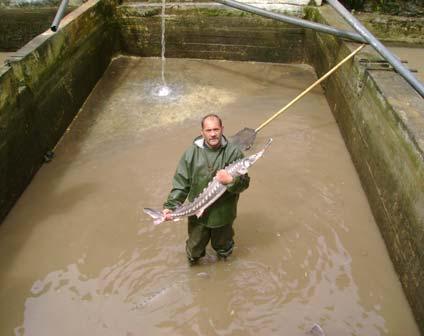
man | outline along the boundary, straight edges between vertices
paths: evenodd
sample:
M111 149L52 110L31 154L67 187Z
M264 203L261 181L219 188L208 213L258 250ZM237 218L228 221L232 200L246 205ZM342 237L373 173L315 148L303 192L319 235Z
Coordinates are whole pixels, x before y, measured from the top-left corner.
M244 157L240 149L235 145L229 143L223 134L222 120L216 115L210 113L201 120L201 135L195 139L192 145L182 156L173 179L173 187L164 206L163 212L166 220L170 219L169 215L175 208L183 203L187 198L191 202L199 195L216 174L218 181L225 185L227 190L218 200L205 210L201 217L192 216L188 217L188 238L186 242L186 251L189 264L194 264L205 255L205 249L209 241L219 257L224 258L228 257L232 252L234 244L233 235L234 237L233 224L236 217L239 193L248 188L250 179L247 174L234 178L223 169L233 162Z

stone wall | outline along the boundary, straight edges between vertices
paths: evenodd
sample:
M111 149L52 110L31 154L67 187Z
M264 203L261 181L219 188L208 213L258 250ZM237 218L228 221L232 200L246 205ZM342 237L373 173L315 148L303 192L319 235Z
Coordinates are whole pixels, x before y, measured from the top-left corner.
M382 59L368 46L356 59L341 68L325 81L324 87L327 99L334 114L359 175L364 189L388 250L422 333L424 333L424 141L424 108L423 99L397 73L390 71L368 70L359 59L376 61ZM307 44L316 46L308 48L310 61L314 66L320 76L355 48L357 44L344 42L327 35L307 32ZM319 22L347 28L337 21L337 16L328 6L318 10L309 10L309 17Z
M47 32L38 36L14 54L8 65L0 68L0 221L2 220L29 182L42 163L44 154L54 147L108 65L113 54L117 49L111 19L113 12L111 3L106 1L91 0L66 17L57 33Z
M261 17L212 3L202 4L180 4L166 5L166 56L211 59L221 59L234 60L297 63L303 62L304 56L304 30L301 28ZM117 8L117 14L120 28L122 51L130 54L142 56L161 56L161 8L158 4L136 3L125 3Z

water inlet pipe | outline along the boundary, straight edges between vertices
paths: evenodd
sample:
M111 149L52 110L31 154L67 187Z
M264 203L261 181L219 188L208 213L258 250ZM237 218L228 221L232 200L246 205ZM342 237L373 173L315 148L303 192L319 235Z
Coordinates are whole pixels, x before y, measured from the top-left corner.
M346 31L329 26L301 19L288 16L282 14L276 13L253 6L243 3L238 2L233 0L214 0L217 2L225 5L231 7L258 15L268 18L303 27L303 28L312 29L324 33L330 34L338 37L347 39L362 43L367 43L365 39L359 34L355 32Z
M357 31L385 60L390 63L393 67L424 99L424 85L403 65L399 59L395 56L379 41L342 5L336 0L326 0L327 3L332 7Z
M67 7L68 3L69 0L62 0L52 24L50 28L53 32L56 32L59 26L59 24L64 14Z

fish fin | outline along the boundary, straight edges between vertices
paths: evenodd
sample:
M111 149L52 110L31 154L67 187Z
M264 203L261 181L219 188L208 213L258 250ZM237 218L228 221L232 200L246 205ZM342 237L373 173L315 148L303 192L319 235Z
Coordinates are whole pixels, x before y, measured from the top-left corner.
M196 217L199 218L201 217L205 209L204 208L200 208L198 212L196 212Z
M145 208L143 209L144 213L145 213L154 219L154 224L157 225L163 222L164 221L164 217L162 212L158 210L156 210L149 208Z

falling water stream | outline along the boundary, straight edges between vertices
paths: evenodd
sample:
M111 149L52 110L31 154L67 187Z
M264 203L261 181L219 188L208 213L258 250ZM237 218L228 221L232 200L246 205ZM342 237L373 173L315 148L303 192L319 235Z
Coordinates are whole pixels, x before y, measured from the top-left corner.
M162 85L159 89L157 93L158 96L167 96L170 94L171 90L167 85L165 78L165 69L166 65L165 50L165 10L166 0L162 0L161 24L161 71Z

